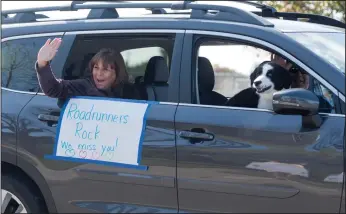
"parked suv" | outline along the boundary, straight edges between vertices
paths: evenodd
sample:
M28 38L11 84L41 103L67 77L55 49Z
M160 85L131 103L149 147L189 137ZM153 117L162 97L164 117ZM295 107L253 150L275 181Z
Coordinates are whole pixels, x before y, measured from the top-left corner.
M190 1L169 3L120 2L94 3L77 1L65 6L18 9L2 12L1 131L1 174L2 212L68 213L79 212L173 212L304 212L345 213L345 24L330 18L317 15L279 12L269 6L251 3L257 11L248 11L234 6L216 5ZM149 167L146 171L97 164L52 160L44 157L53 153L59 115L64 100L47 97L40 89L34 67L38 51L48 38L60 37L63 41L51 65L56 77L70 80L86 76L85 68L93 55L103 47L113 47L120 51L125 60L130 79L141 91L143 100L158 101L148 111L142 154L142 164ZM272 59L273 55L282 57L304 76L305 85L301 91L288 90L277 95L277 99L285 97L285 103L277 100L273 101L274 110L227 106L215 100L227 100L240 91L250 86L250 74L260 62ZM58 10L75 12L84 9L91 10L86 18L54 20L37 12ZM125 8L147 9L148 13L132 17L121 17L118 12ZM328 103L328 108L319 108L319 102L309 102L317 97Z

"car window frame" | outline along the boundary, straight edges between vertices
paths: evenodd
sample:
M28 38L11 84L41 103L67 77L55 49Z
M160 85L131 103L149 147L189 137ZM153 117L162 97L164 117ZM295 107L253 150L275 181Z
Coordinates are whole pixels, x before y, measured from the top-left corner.
M170 72L168 83L169 83L168 90L168 98L166 102L156 101L163 104L171 104L169 103L175 104L179 102L179 90L180 84L179 80L181 57L181 53L183 48L182 44L184 39L185 30L181 29L117 29L115 30L95 30L73 31L69 31L64 33L64 38L71 38L71 45L68 51L65 55L65 59L64 59L63 63L60 63L61 69L61 78L63 75L63 69L70 53L73 47L73 42L75 42L77 36L90 35L101 35L120 34L118 35L124 34L128 35L133 34L149 34L151 35L156 34L160 35L165 34L174 34L174 40L172 56L171 55L169 72Z
M241 110L267 112L274 113L273 111L264 109L256 109L236 107L221 106L203 105L197 103L193 100L194 94L198 93L198 80L197 76L196 63L191 63L196 57L197 60L197 52L195 46L196 37L203 38L209 38L218 39L235 42L239 42L257 47L272 52L279 54L283 56L291 61L303 69L327 88L331 91L334 96L338 98L339 102L335 105L336 113L318 113L322 115L338 116L345 117L344 112L340 108L340 102L345 102L345 98L335 87L330 84L320 76L317 72L313 70L307 65L297 58L284 50L284 49L280 47L260 39L252 37L231 33L217 32L213 31L197 30L186 30L186 34L185 36L186 40L189 44L188 47L185 43L184 55L183 58L188 56L192 59L189 61L191 65L186 65L185 69L189 68L191 73L189 75L185 75L185 77L181 77L181 82L184 79L190 79L183 81L189 84L190 88L190 93L187 94L186 91L180 90L180 94L181 100L180 105L192 105L201 107L222 108L227 108Z

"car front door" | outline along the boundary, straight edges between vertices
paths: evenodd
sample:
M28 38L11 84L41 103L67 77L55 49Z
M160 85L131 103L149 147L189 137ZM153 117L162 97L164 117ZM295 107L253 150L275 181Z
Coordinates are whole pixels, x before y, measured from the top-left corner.
M151 106L147 113L147 119L143 144L141 164L149 167L147 171L88 163L81 163L46 159L45 156L53 154L57 128L57 119L60 114L62 103L57 99L48 97L40 93L31 100L22 111L19 117L18 154L18 161L21 166L37 171L36 175L42 177L48 185L58 212L92 212L96 211L105 213L114 212L178 212L176 184L176 156L174 122L174 115L177 107L178 87L177 77L180 61L182 45L183 33L179 32L172 32L175 41L170 64L170 86L167 100L173 103L159 102ZM52 62L53 71L58 71L58 78L62 75L63 68L76 42L76 38L81 32L69 32L64 35L62 44L57 55ZM143 32L136 30L126 32L144 36L140 33L152 33L147 29ZM107 31L107 35L116 35L118 31Z
M341 114L339 108L336 114L319 114L323 119L323 123L320 128L306 128L302 125L303 117L299 115L280 115L268 110L229 107L218 105L201 105L196 100L198 88L196 69L196 38L214 36L223 41L233 39L234 35L218 35L214 32L187 32L185 36L182 67L180 100L175 119L177 142L177 174L179 205L180 212L302 212L339 212L341 200L344 168L343 160L345 116ZM249 44L248 37L237 35L236 40ZM257 46L262 47L268 44L257 39ZM218 53L220 58L228 53Z

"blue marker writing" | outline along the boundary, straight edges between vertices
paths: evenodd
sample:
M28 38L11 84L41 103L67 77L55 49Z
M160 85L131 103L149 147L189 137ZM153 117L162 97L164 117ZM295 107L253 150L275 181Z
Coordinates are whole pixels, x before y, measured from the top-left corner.
M83 124L81 122L77 122L76 125L75 136L80 137L78 138L93 140L93 139L97 139L99 136L100 131L98 126L97 124L96 128L95 132L94 132L83 130Z
M72 147L68 142L62 141L61 140L61 145L63 149L71 149Z

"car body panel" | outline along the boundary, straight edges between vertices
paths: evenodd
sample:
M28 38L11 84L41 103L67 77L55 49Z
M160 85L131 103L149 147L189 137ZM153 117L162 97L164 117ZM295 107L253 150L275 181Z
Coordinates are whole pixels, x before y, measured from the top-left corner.
M340 213L345 213L346 203L346 197L345 190L345 186L344 184L342 199L341 198L340 209ZM346 176L344 172L344 183L345 181L345 176Z
M1 107L1 155L2 161L8 162L8 163L16 165L17 160L16 157L17 141L16 143L17 129L17 121L19 113L23 108L35 95L35 93L28 94L10 90L6 89L1 89L1 100L2 98Z
M323 116L325 120L320 129L301 131L302 116L279 115L269 112L227 108L215 108L208 106L186 106L182 103L178 108L176 116L176 134L183 130L190 130L194 128L204 128L208 133L212 133L216 138L212 141L205 141L201 143L191 144L187 139L177 138L177 167L179 203L180 208L191 211L216 212L282 212L283 209L287 212L338 212L343 181L340 177L343 170L343 142L345 118L337 116Z

